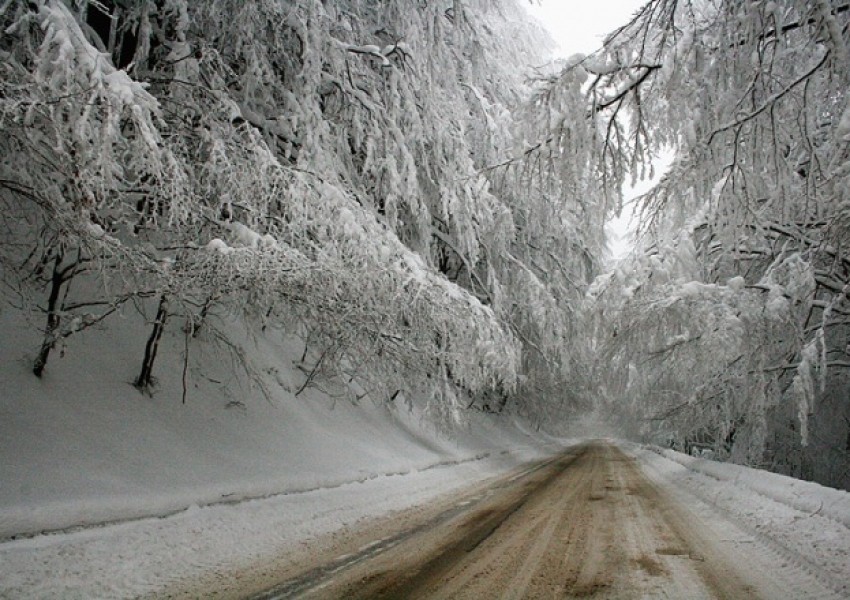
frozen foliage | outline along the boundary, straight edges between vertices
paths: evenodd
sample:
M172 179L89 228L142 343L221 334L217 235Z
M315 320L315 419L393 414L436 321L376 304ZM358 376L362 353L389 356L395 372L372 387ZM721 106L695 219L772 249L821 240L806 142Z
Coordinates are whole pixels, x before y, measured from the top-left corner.
M629 413L643 416L646 429L669 433L680 443L715 447L716 454L841 486L850 485L850 408L848 404L847 288L850 276L846 198L850 173L847 144L848 7L828 2L724 0L710 3L668 0L650 0L623 27L611 33L599 53L567 69L561 77L580 68L593 77L582 91L582 101L597 126L593 145L598 167L610 188L628 176L642 177L653 156L669 147L677 153L671 170L639 201L641 256L631 259L595 286L596 337L618 376L618 390L607 395L611 402L635 402Z
M531 370L557 387L573 369L567 349L574 330L570 311L596 269L603 220L592 210L585 159L550 170L494 169L532 134L514 116L530 92L525 82L529 65L541 60L541 32L513 0L455 2L450 8L406 0L381 6L357 0L329 3L307 0L115 2L9 0L0 11L2 70L0 81L0 186L3 280L8 297L46 318L43 342L34 370L39 376L61 340L131 304L149 314L152 327L136 386L151 391L156 353L163 332L182 322L187 342L209 325L209 314L222 309L246 315L255 325L297 331L308 343L304 365L311 374L361 378L377 398L394 396L400 389L422 387L435 398L435 411L448 418L473 401L486 410L502 410ZM564 179L581 172L583 184Z

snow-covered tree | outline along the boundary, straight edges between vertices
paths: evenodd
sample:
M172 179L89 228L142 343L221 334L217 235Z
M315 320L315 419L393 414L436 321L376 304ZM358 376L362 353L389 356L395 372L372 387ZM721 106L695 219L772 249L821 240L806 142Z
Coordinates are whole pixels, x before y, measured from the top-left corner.
M639 201L642 258L632 260L599 285L598 318L606 323L604 345L621 371L621 393L641 403L643 415L679 429L682 439L701 437L737 459L762 463L846 486L848 423L846 355L848 262L845 229L848 175L848 27L850 12L839 2L725 0L716 2L650 0L622 27L611 34L598 54L574 60L561 77L577 73L587 78L582 104L595 129L594 157L602 180L614 197L623 181L645 175L659 152L672 147L676 159L659 183ZM778 454L792 436L813 447L792 470ZM671 275L671 264L690 263L689 273ZM555 143L566 145L569 137L555 129ZM688 415L676 423L675 410Z
M473 401L494 411L503 408L519 382L555 388L572 368L569 347L575 324L571 308L596 268L602 220L593 209L586 160L573 153L582 180L567 180L573 166L521 168L512 159L541 133L540 122L529 126L520 107L531 95L528 66L542 63L545 36L513 0L464 0L445 5L398 0L383 5L357 0L160 1L10 0L0 11L2 66L0 105L0 199L4 236L0 250L7 296L19 295L25 307L46 314L45 341L34 369L40 374L52 347L66 337L132 303L151 321L137 386L151 388L158 342L167 328L181 323L187 336L204 329L211 311L226 310L256 324L304 336L313 351L304 353L313 375L318 367L347 378L372 379L378 398L416 387L432 395L447 416Z
M34 7L21 2L4 4L2 48L2 139L0 143L0 178L3 228L2 261L6 274L5 283L27 298L33 287L46 286L47 298L41 309L47 314L44 341L33 366L36 374L41 375L52 347L71 334L104 319L128 299L147 294L145 276L160 269L155 257L143 248L124 244L116 227L128 228L141 217L137 204L147 201L155 204L167 194L173 165L163 148L155 123L160 116L158 104L143 86L115 67L90 42L67 6L54 2ZM71 290L73 284L81 277L97 282L83 290Z

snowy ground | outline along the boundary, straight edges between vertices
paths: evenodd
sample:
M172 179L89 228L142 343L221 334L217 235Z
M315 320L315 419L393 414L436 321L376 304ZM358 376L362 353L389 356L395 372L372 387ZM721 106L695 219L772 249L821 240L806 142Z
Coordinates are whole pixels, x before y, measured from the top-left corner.
M393 515L363 532L342 559L322 562L316 553L315 563L327 566L285 583L262 599L304 598L314 600L405 598L412 600L477 600L481 598L595 598L609 600L683 599L692 600L839 600L847 598L847 558L838 553L847 537L844 525L827 521L817 523L815 532L795 527L802 517L778 503L753 497L744 480L724 489L703 481L702 492L712 490L704 501L694 492L701 489L682 480L700 480L664 458L656 462L653 452L636 448L638 460L630 459L608 441L596 440L574 446L551 462L508 485L496 484L476 503L464 503L467 508L402 537L388 537L387 525L397 520ZM807 547L780 550L784 539L829 544L831 552L813 561ZM747 514L756 507L763 516L770 515L778 527L759 531L748 525ZM375 540L389 540L380 555L371 551ZM788 529L784 518L793 515ZM824 499L833 494L821 489ZM458 507L465 499L454 498Z
M485 478L517 463L516 455L435 468L397 476L382 476L360 483L345 484L335 488L283 495L235 504L193 508L162 519L147 519L109 526L0 543L0 598L126 598L164 595L183 591L190 597L195 580L208 587L210 578L217 579L222 587L232 586L240 573L253 566L271 563L314 542L318 538L357 526L369 518L412 507Z
M120 326L71 339L63 357L53 356L43 381L31 376L27 353L37 349L38 338L11 309L0 312L0 488L0 598L112 598L190 596L198 589L239 590L240 577L350 531L389 513L410 510L456 493L536 458L554 453L565 443L525 429L521 422L475 416L470 427L455 430L451 437L430 425L421 408L365 403L358 406L314 388L295 398L294 393L304 376L292 363L302 350L290 341L232 336L239 349L251 358L271 394L268 400L247 382L228 375L229 350L199 342L191 354L188 403L181 404L182 335L166 340L158 373L159 385L153 397L143 396L130 385L140 358L147 328L130 314ZM710 520L731 523L750 537L729 542L767 548L753 556L754 565L791 569L825 580L840 596L850 597L850 494L772 474L696 459L671 452L626 445L648 474Z
M836 598L850 598L850 493L750 468L695 458L670 450L626 444L627 451L638 459L646 474L669 490L706 522L715 524L716 530L725 532L721 539L731 547L744 550L749 570L771 578L771 573L785 572L786 578L799 582L799 589L786 589L786 598L808 597L805 581L813 579L836 593ZM798 577L787 577L788 572L797 573Z
M332 382L321 380L295 397L306 375L296 366L304 349L297 341L274 335L248 337L232 323L221 323L233 347L202 338L191 347L187 402L182 404L183 337L179 331L166 340L157 364L158 386L151 398L130 386L141 359L147 328L137 314L125 314L107 330L91 331L69 338L67 348L55 352L41 381L31 374L32 356L40 343L34 328L6 306L0 314L0 452L0 598L76 598L153 596L209 574L235 572L248 564L287 554L297 545L355 523L364 518L409 507L556 451L561 443L528 430L518 421L474 414L470 424L449 432L434 426L421 402L382 404L365 399L356 406ZM248 358L269 395L229 370L236 351Z
M327 538L368 524L373 518L422 504L465 488L516 465L520 457L515 454L503 454L484 459L366 480L326 489L280 495L264 499L190 509L168 516L0 543L0 598L92 598L192 596L193 586L219 585L223 591L239 588L239 575L252 571L310 547ZM801 588L786 597L806 597L806 582L814 578L844 598L850 593L850 533L845 522L850 515L850 493L730 465L720 465L669 452L626 444L625 448L656 483L673 492L733 547L744 548L753 569L797 573ZM801 510L793 506L816 499L816 510ZM770 484L771 498L755 489Z
M333 383L317 378L320 389L312 387L295 396L306 375L296 367L303 349L296 341L272 335L250 338L231 323L224 323L232 348L202 338L191 344L186 404L181 403L183 336L179 330L166 340L154 371L159 383L152 397L141 394L131 384L140 363L148 329L135 314L126 315L107 330L86 332L69 339L63 355L56 350L41 381L30 374L31 360L40 340L11 308L0 311L0 438L0 539L116 520L166 514L193 506L331 487L385 475L407 473L458 462L480 460L504 450L541 447L540 437L524 431L521 424L476 415L469 426L449 434L434 427L420 403L409 406L400 398L390 405L365 399L356 406ZM268 394L268 398L245 377L235 377L230 368L236 351L246 356Z

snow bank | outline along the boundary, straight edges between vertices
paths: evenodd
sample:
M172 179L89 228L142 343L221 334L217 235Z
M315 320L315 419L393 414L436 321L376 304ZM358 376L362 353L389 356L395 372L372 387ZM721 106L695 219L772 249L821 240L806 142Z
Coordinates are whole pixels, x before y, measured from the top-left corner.
M850 506L846 492L751 468L692 457L666 449L623 443L624 449L638 460L647 475L673 493L706 521L733 523L740 533L728 532L724 535L733 546L745 544L754 565L760 562L763 569L781 568L785 572L816 579L841 598L850 598ZM801 583L797 588L788 590L788 598L816 597Z
M136 520L104 527L36 537L0 543L0 598L168 598L244 597L246 584L261 589L279 582L274 575L287 566L295 555L312 554L327 541L327 536L342 537L367 520L420 505L504 471L536 453L532 452L497 454L484 459L414 471L402 476L377 476L367 481L243 502L202 507L194 506L167 518Z
M0 314L0 460L0 598L122 598L187 596L208 597L195 586L212 585L217 592L244 587L243 577L267 576L291 557L368 519L418 506L561 449L563 443L524 429L520 422L476 414L469 426L446 435L429 423L419 403L374 404L365 399L354 407L337 384L321 376L297 398L294 394L307 376L298 366L304 347L295 339L271 332L250 337L234 323L216 320L231 345L218 343L208 329L190 343L186 401L183 405L184 334L178 323L170 323L155 368L157 386L151 398L132 387L150 326L136 313L128 312L115 319L106 330L90 329L67 339L67 347L54 351L42 380L31 375L31 363L39 343L36 326L26 324L20 314L4 306ZM257 381L233 373L238 353L252 364Z
M731 482L745 487L777 502L809 514L819 514L832 519L850 528L850 493L836 489L782 475L729 463L723 463L690 456L673 450L649 447L654 451L692 471L704 474L720 481Z

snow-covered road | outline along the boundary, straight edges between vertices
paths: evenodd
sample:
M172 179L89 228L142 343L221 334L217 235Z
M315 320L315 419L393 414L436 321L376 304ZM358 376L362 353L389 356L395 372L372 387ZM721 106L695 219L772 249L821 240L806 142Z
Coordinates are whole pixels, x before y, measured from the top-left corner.
M371 561L345 561L346 555L371 554L377 561L396 560L391 553L411 542L431 559L441 556L438 528L426 527L429 538L403 536L386 552L363 552L376 542L422 527L441 515L482 524L487 535L474 546L484 556L483 573L496 572L495 585L517 597L550 597L552 589L579 591L594 588L596 597L624 598L741 597L784 598L847 598L850 594L850 494L755 470L709 462L629 444L606 446L559 464L564 477L548 482L546 468L518 467L516 457L505 455L323 489L225 505L194 508L175 515L0 543L0 598L248 598L327 564L346 564L339 572L368 577ZM440 568L412 584L427 596L475 597L479 580L465 552L451 560L436 560ZM326 598L369 590L334 579L343 588L321 587ZM519 531L515 542L504 541L501 532ZM539 501L523 498L538 483ZM513 515L501 520L498 505ZM406 574L392 584L411 584ZM494 492L514 493L513 501Z
M258 598L278 600L285 598L446 598L585 598L635 599L640 598L710 599L714 598L823 599L846 597L847 572L831 572L828 565L817 565L805 556L779 552L776 540L751 529L733 513L700 501L690 493L673 487L664 474L664 464L636 447L629 456L608 443L595 442L576 446L556 460L508 482L501 482L475 499L460 498L454 508L416 528L407 536L397 536L391 519L362 534L360 551L344 555L326 569L312 569L312 578L301 578L298 586L284 585ZM391 547L376 553L369 541Z

